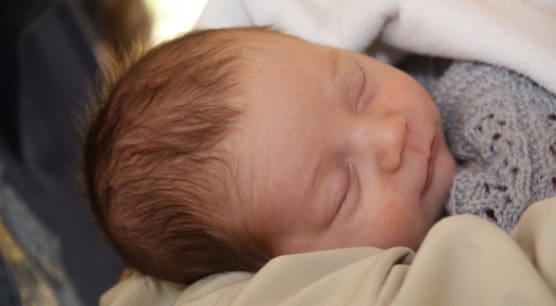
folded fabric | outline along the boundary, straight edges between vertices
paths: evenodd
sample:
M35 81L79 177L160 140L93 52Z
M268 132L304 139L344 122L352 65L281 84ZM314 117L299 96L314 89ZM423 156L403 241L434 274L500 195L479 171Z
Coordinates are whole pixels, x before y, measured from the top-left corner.
M534 1L514 0L499 1L491 0L476 1L468 0L386 0L280 0L210 0L197 25L198 28L213 28L254 25L259 26L271 26L279 30L299 36L314 42L355 50L362 50L372 43L377 46L373 55L386 55L387 60L392 53L383 51L393 49L412 53L483 62L498 65L524 74L552 92L556 92L556 77L552 74L556 69L556 3L538 0Z
M369 247L338 249L309 253L288 255L275 258L254 275L244 272L233 272L217 274L201 280L188 287L171 284L136 273L104 294L100 302L100 306L147 305L199 306L212 305L388 305L396 306L479 305L556 305L556 270L554 264L556 256L556 197L535 204L528 208L510 236L491 224L474 216L464 215L445 218L431 229L417 253L401 247L384 250Z
M537 86L527 78L506 69L490 65L459 61L455 61L439 79L432 91L432 95L440 110L449 147L458 163L458 170L455 176L447 209L452 214L475 214L491 221L507 231L512 229L527 206L537 201L556 195L556 96Z

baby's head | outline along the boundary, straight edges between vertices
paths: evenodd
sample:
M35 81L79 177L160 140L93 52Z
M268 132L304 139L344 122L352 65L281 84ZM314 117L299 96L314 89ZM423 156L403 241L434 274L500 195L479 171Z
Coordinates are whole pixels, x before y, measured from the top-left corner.
M151 50L134 65L116 82L90 127L86 148L86 179L94 212L101 226L127 262L139 270L167 279L186 283L216 272L236 270L254 271L275 255L354 246L405 246L417 248L425 234L437 219L447 198L454 170L454 161L445 144L439 113L427 92L405 73L363 55L308 43L296 38L262 29L231 29L190 34Z

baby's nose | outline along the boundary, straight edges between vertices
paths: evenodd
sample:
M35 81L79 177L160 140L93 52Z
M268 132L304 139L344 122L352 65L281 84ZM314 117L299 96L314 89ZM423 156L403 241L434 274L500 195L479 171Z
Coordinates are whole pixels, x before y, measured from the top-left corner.
M370 151L374 153L374 158L380 170L387 172L392 172L397 170L400 166L403 150L406 143L407 131L407 120L405 116L399 113L394 112L385 114L384 115L374 119L369 131L371 139L371 146Z

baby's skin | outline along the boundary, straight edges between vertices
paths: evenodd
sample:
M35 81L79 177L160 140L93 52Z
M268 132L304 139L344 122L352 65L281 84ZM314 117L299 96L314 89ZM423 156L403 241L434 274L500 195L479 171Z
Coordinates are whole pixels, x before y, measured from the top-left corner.
M244 113L232 132L222 144L229 156L237 185L236 197L227 219L249 231L257 231L268 236L277 255L351 246L372 246L384 248L403 245L417 250L426 233L439 217L447 200L455 170L455 162L446 145L439 112L427 91L404 72L361 54L308 43L292 37L264 31L247 31L242 39L246 45L242 55L248 59L241 82L244 91L230 103Z

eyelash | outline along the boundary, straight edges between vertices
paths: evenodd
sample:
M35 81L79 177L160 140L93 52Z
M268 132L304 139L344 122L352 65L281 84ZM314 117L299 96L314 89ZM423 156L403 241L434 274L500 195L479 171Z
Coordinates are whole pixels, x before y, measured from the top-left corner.
M346 165L347 172L348 178L344 193L343 194L337 206L337 210L335 214L336 215L346 203L348 196L351 191L353 187L353 177L356 175L352 172L356 171L352 162L348 162Z

